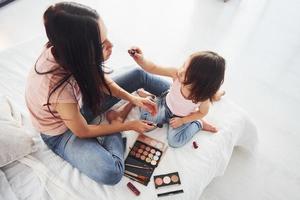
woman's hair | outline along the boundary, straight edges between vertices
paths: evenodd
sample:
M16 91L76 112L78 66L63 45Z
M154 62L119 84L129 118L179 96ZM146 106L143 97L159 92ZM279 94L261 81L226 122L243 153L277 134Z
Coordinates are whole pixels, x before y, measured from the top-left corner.
M224 80L225 68L225 62L224 58L218 55L217 53L209 51L204 51L192 54L189 65L186 70L185 77L183 84L190 86L190 94L188 98L194 102L202 102L208 100L212 101L214 95L218 91Z
M102 50L100 32L100 28L98 24L99 16L95 10L80 4L71 2L62 2L51 6L46 10L43 16L45 29L48 39L47 48L51 48L52 53L56 61L65 71L61 79L50 91L47 102L48 109L53 114L49 107L49 100L51 95L59 88L65 86L72 77L75 79L81 91L83 103L87 105L94 114L99 114L101 110L101 100L103 100L105 96L104 90L106 89L111 95L111 93L104 77L103 64L104 60ZM56 69L42 73L35 71L40 74L55 73Z

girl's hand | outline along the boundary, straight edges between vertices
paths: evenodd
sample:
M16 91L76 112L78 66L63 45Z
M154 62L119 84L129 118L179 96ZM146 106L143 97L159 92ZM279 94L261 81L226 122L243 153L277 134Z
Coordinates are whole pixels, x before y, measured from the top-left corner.
M136 96L132 96L131 102L135 105L139 107L143 108L149 111L152 116L155 116L157 113L157 107L156 103L155 103L152 101L146 98L144 98Z
M184 124L183 119L178 117L173 117L175 118L171 118L170 122L169 122L172 128L177 128L183 125Z
M130 130L133 130L139 133L145 133L143 132L149 131L153 129L153 126L149 124L151 124L151 122L144 120L135 120L127 122Z
M140 65L144 65L143 64L145 61L144 56L142 50L138 47L131 47L128 51L129 54L135 61L136 62Z

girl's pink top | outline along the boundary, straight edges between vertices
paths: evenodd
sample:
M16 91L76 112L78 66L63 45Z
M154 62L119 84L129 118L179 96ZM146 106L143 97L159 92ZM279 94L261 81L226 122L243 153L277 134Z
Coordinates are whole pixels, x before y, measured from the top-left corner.
M54 110L55 103L76 103L81 108L82 102L81 93L79 87L76 82L74 78L72 77L55 91L51 96L49 100L49 107L53 113L56 117L53 116L49 111L47 105L47 101L49 94L51 90L62 78L66 73L64 69L58 65L53 56L50 48L48 48L43 51L36 64L36 70L39 72L46 72L50 70L58 69L52 73L41 75L37 74L34 67L31 70L28 76L25 93L25 97L27 106L30 113L32 123L36 130L42 133L50 135L58 135L64 133L68 128L60 117L58 113Z
M173 83L170 88L170 90L166 97L166 103L169 108L173 114L180 116L186 116L196 111L196 110L200 105L200 103L195 104L190 100L188 100L182 95L181 90L181 84L178 79L175 79Z

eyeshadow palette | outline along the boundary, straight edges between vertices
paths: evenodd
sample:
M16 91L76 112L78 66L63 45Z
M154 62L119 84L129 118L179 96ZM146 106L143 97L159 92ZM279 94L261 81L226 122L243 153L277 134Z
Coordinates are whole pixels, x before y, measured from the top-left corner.
M155 167L157 166L159 162L162 155L162 151L146 144L142 142L138 141L135 142L134 146L129 153L129 157L130 156L142 162L142 163L151 165Z
M154 176L155 189L156 188L157 188L165 186L173 185L177 184L181 184L180 178L178 172L175 172L171 173L165 174Z
M129 153L125 161L125 176L126 176L147 186L154 171L154 170L158 165L161 159L166 148L166 145L162 142L142 134L137 138L134 144Z

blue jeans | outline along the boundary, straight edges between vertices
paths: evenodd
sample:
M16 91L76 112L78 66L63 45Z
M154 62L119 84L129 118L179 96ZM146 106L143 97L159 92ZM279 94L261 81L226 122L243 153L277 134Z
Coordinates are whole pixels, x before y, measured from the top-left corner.
M180 147L186 144L198 131L202 129L201 125L199 121L192 121L194 122L187 123L177 128L173 128L169 125L167 136L167 138L169 146L176 148ZM169 120L174 117L180 117L173 114L168 107L166 103L166 99L164 94L163 96L157 98L158 111L157 115L153 117L149 112L143 109L141 109L141 119L147 120L151 121L155 123L159 123L163 124L165 123L169 123Z
M115 133L110 135L94 138L78 138L70 129L65 132L57 136L49 136L41 133L41 136L44 141L51 150L92 179L99 183L110 185L114 185L120 181L124 172L124 147L121 133ZM114 81L121 87L130 93L135 91L140 88L144 88L149 91L157 95L159 95L169 88L169 83L162 79L147 73L139 69L132 69L125 73L114 78ZM104 112L107 110L120 100L114 97L107 96L102 107ZM93 116L92 112L84 105L81 109L82 116L84 116L88 123L92 121L96 116Z

